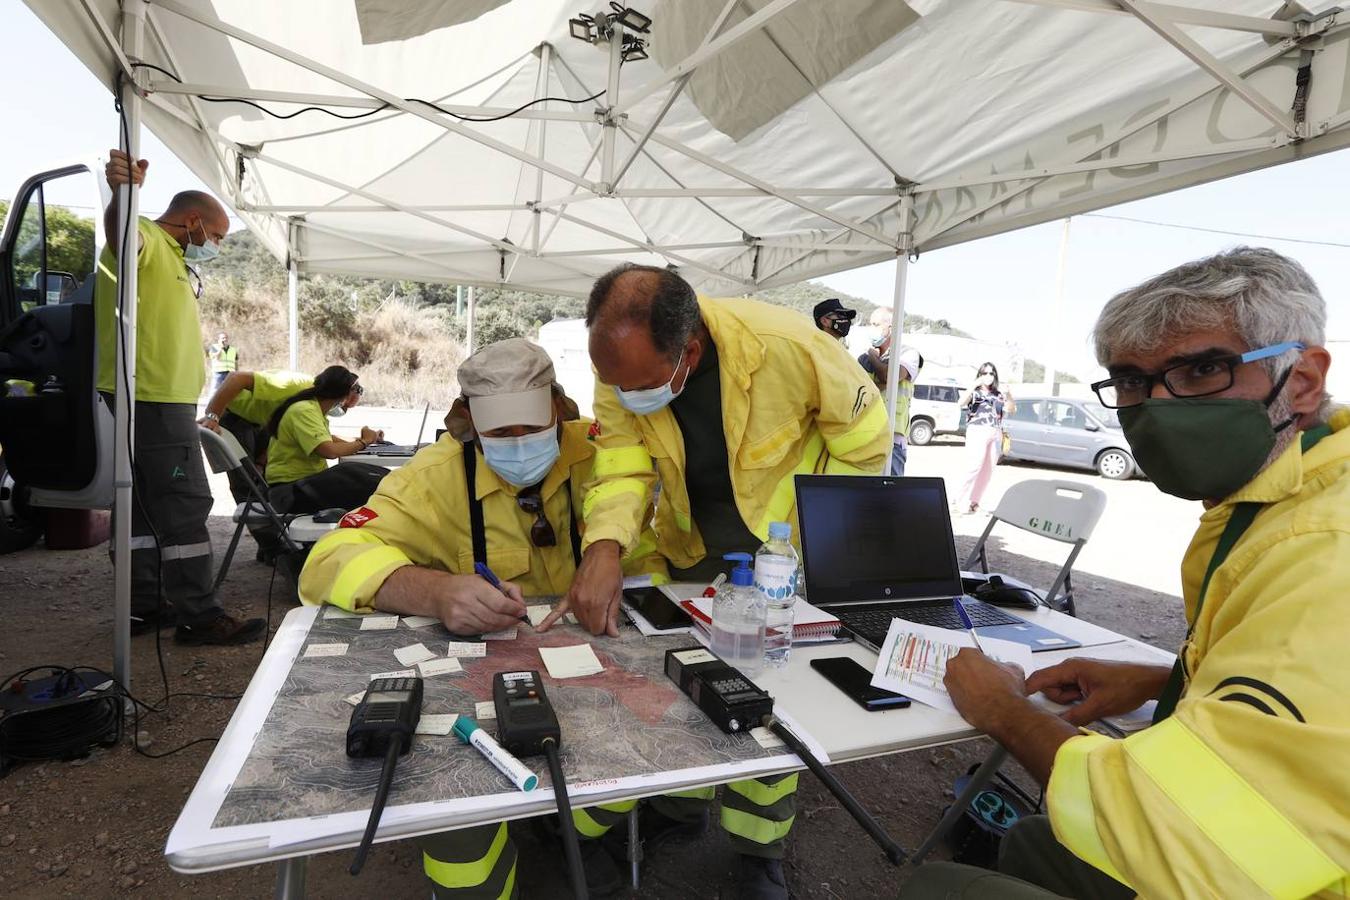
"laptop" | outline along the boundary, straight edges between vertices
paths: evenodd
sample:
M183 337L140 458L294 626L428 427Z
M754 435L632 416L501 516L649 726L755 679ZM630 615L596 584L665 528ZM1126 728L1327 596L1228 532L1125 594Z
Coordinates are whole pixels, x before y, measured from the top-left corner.
M795 481L807 595L811 603L835 615L860 643L880 651L893 618L964 631L952 601L959 596L980 635L1026 644L1035 652L1080 647L1081 643L964 595L943 479L916 477L797 475Z
M389 457L410 456L414 454L425 445L421 441L429 412L429 400L425 407L418 434L416 443L409 445L386 444L378 443L372 445L369 451L372 455L379 457Z

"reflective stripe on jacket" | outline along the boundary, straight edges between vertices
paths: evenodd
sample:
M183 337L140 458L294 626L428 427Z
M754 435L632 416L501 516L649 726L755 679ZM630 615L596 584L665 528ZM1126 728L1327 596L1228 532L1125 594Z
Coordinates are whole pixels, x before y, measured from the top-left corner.
M1192 638L1181 650L1191 679L1172 717L1122 741L1096 735L1071 738L1057 753L1048 791L1048 808L1057 838L1079 857L1134 888L1142 897L1345 897L1350 886L1350 715L1350 667L1345 660L1345 637L1350 608L1350 409L1332 416L1333 432L1303 454L1297 441L1251 483L1204 514L1181 567L1187 617L1194 617L1203 574L1236 503L1264 503L1255 520L1212 576Z
M380 586L393 571L405 565L416 565L457 574L475 573L463 454L465 446L447 433L435 444L419 451L409 463L386 476L366 506L346 515L340 527L314 544L298 583L302 600L309 604L329 603L352 611L370 611ZM516 502L517 490L498 478L479 453L476 468L476 494L482 502L489 566L501 579L516 582L527 597L563 594L570 586L575 570L566 516L569 511L566 483L570 477L572 503L581 506L581 485L592 469L594 447L587 438L589 421L564 422L560 457L542 484L545 512L557 539L554 547L535 547L529 536L535 517L521 510ZM639 557L640 550L625 558L625 572L665 575L664 562L658 557Z
M765 540L770 521L795 522L795 474L878 474L893 442L885 405L870 378L840 344L797 314L756 300L700 300L702 318L718 351L724 431L736 504L749 530ZM597 381L594 404L599 430L594 475L585 492L586 544L613 539L627 550L635 546L655 484L662 484L655 522L657 550L676 567L690 567L705 556L704 545L692 521L685 479L684 441L673 412L667 408L647 416L636 416L622 408L612 387Z

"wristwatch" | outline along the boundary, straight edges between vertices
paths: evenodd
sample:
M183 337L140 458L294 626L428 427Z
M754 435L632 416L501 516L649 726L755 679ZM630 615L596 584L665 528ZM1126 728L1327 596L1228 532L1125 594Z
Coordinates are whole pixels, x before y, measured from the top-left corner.
M219 416L213 412L207 411L203 417L217 422L220 422Z

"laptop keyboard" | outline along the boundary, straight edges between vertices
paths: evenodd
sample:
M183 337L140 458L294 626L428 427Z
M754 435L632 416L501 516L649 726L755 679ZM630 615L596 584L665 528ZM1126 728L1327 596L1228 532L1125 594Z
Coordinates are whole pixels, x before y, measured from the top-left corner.
M831 610L847 628L879 647L884 643L892 619L896 618L936 627L960 630L965 627L958 617L951 601L947 599L889 604L863 608L835 607ZM962 602L975 627L1014 624L1023 624L1023 620L1009 615L992 605L977 600L967 599Z

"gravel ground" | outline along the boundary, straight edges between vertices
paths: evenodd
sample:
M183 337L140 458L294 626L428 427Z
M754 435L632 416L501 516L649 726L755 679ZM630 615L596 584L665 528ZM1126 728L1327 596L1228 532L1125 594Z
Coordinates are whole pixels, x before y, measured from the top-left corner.
M143 757L125 743L78 761L22 765L0 780L0 895L11 897L258 897L271 892L275 869L255 866L196 876L177 875L162 857L165 838L211 749L204 743L157 761ZM1000 466L983 506L991 509L1006 486L1024 478L1057 478L1100 486L1108 493L1107 512L1074 571L1080 617L1167 649L1175 649L1185 631L1177 585L1177 567L1199 509L1161 495L1147 482L1110 483L1094 476L1021 466ZM111 667L112 578L106 548L54 553L39 546L0 559L6 626L0 639L0 673L45 663ZM785 863L791 894L797 898L892 897L907 871L891 867L837 803L809 774L802 774L797 817ZM988 753L988 741L978 741L837 766L838 777L861 796L896 840L915 847L941 814L955 776ZM656 898L729 897L734 858L725 838L716 827L698 841L663 848L647 862L640 896ZM359 880L346 874L350 853L327 854L310 860L310 896L425 897L418 853L409 842L376 846ZM170 686L176 692L236 695L244 689L258 661L261 646L209 649L176 647L167 631L160 645ZM221 733L233 710L234 701L175 696L166 712L141 719L142 748L154 754ZM1069 547L999 528L990 547L994 567L1047 587ZM561 854L522 823L512 829L521 853L521 896L547 898L568 896ZM255 562L246 541L221 591L224 606L237 614L266 615L270 568ZM943 475L954 492L964 453L959 445L940 443L912 450L910 474ZM162 697L154 636L133 638L135 692L148 701ZM962 559L986 521L982 516L957 519L957 542ZM210 521L218 556L229 541L231 523L218 515ZM286 611L275 590L270 614L275 625ZM214 483L218 498L229 498L220 480Z

